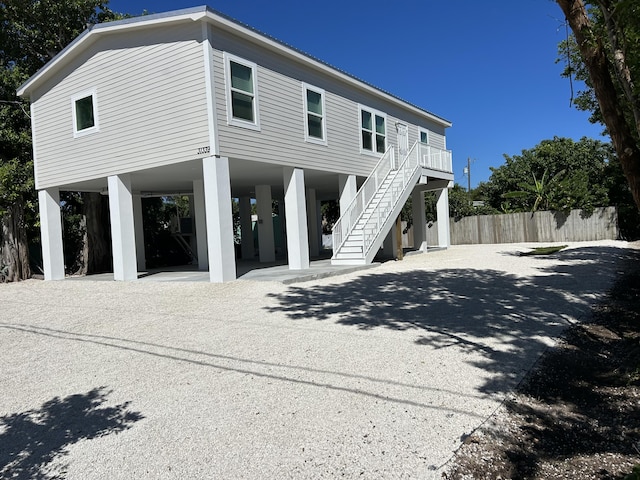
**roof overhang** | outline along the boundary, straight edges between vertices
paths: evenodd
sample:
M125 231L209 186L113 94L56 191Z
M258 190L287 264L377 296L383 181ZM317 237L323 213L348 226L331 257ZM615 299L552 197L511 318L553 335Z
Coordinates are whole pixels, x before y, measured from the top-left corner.
M282 55L366 92L383 98L401 108L428 119L446 128L452 126L451 122L376 87L259 31L222 14L206 6L192 8L98 24L87 29L16 90L19 97L30 97L32 92L102 36L116 34L122 31L151 28L177 23L202 21L246 39L253 43Z

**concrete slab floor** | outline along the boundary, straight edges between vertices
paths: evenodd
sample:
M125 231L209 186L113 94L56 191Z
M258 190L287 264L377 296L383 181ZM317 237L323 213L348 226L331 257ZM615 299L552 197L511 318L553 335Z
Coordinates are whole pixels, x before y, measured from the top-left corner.
M284 259L275 262L265 263L254 261L238 260L236 268L238 280L267 281L276 281L284 284L299 283L337 275L341 275L378 266L381 262L375 262L368 265L332 265L329 257L310 261L310 269L291 270ZM149 282L209 282L209 271L199 271L196 265L182 265L151 269L138 273L138 281ZM113 273L105 273L83 276L70 276L65 280L80 281L113 281Z

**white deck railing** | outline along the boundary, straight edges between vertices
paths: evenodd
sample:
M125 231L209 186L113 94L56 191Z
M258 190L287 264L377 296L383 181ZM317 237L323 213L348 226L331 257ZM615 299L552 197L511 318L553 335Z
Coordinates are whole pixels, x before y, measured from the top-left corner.
M422 167L441 171L449 173L453 173L452 164L452 155L450 150L444 150L420 143L419 144L421 163Z

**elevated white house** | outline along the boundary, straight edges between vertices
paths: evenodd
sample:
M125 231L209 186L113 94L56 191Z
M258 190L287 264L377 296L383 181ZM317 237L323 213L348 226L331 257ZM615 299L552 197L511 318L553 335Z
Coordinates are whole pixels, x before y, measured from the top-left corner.
M258 204L259 261L268 262L275 258L271 212L272 199L284 200L288 264L291 269L309 268L309 259L319 252L321 236L319 201L339 198L342 217L334 227L333 263L370 263L388 235L405 201L414 194L417 245L426 245L422 193L427 190L438 191L439 246L449 246L447 189L453 179L450 152L446 150L445 131L451 122L389 94L205 6L96 25L83 33L20 88L18 94L31 100L36 187L39 195L45 279L64 279L59 191L95 191L109 195L114 279L132 281L145 266L141 197L156 193L193 195L198 266L210 272L211 282L223 282L236 278L231 198L239 198L243 233L251 229L251 198ZM243 235L242 257L254 256L253 235Z

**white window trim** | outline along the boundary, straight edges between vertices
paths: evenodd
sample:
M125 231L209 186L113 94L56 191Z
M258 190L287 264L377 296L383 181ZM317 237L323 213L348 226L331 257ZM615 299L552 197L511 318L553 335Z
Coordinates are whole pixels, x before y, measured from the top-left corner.
M384 152L380 153L375 150L376 141L375 140L375 115L379 116L384 119L385 127L385 152L388 147L388 121L386 113L380 111L360 104L358 106L358 130L360 150L360 154L370 155L380 157L384 155ZM373 150L368 150L363 148L362 139L362 111L366 111L372 114L372 125L373 131L372 144Z
M327 146L326 112L325 101L325 92L324 90L302 82L302 93L304 116L304 127L305 141L311 143ZM307 90L320 94L321 98L322 118L322 139L315 137L309 136L308 116L309 112L307 102Z
M225 85L226 99L227 121L228 125L231 125L246 128L258 131L261 129L260 124L259 103L258 92L258 69L255 63L229 53L225 52L223 54L225 74ZM230 61L243 65L252 69L252 76L254 101L253 104L254 122L234 117L232 107L231 82L231 72Z
M430 145L430 137L429 130L423 128L419 128L419 131L418 136L419 134L418 140L421 144L426 145ZM426 134L426 139L427 139L426 143L421 142L421 137L423 132L424 133Z
M93 87L93 89L86 90L72 96L71 99L71 104L73 127L73 134L74 138L80 137L99 132L100 131L99 124L98 110L97 89ZM90 96L92 97L92 104L94 120L94 126L81 130L77 129L76 101Z

